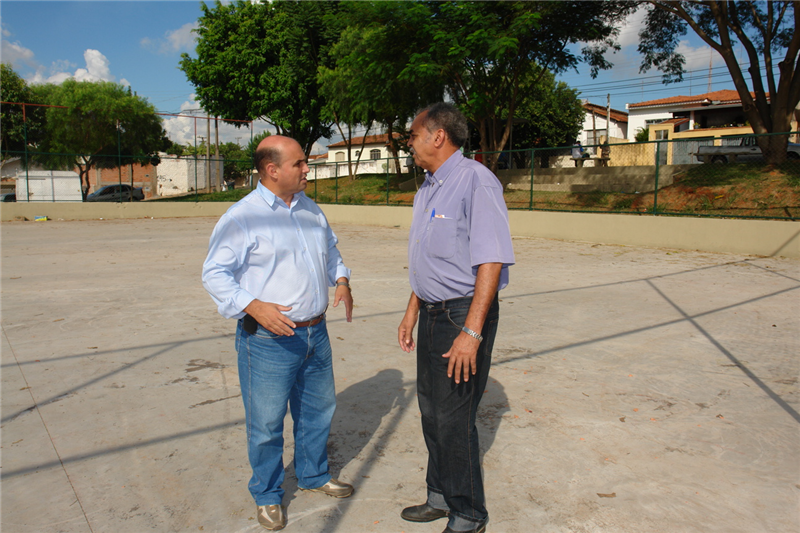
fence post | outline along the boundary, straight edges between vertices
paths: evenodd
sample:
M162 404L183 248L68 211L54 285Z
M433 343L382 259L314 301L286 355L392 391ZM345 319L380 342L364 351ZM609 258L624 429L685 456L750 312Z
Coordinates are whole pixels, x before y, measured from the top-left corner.
M317 187L318 176L317 175L317 169L318 165L314 165L314 198L315 202L319 202Z
M662 141L656 141L656 152L655 165L654 188L654 196L653 215L657 215L657 207L658 185L659 180L660 158L660 153L661 145Z
M119 197L118 202L122 204L121 169L122 164L121 161L121 141L120 122L121 121L117 120L118 147L118 167ZM131 196L130 200L132 201L132 197L133 195L131 190Z
M338 204L338 179L339 177L338 172L339 164L337 161L335 164L335 204Z
M23 110L23 119L24 141L24 148L25 170L25 178L26 186L25 190L26 194L26 202L30 202L29 179L28 151L27 140L27 129L26 112L25 103L22 104Z
M387 159L386 168L386 204L388 207L389 203L389 171L390 163L391 159Z
M529 206L529 210L533 210L534 179L535 157L535 148L531 148L530 178L531 178Z

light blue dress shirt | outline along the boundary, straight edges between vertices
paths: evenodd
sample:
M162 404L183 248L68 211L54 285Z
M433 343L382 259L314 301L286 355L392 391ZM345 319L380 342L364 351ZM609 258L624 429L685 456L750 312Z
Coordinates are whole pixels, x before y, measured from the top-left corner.
M344 264L341 255L336 247L338 241L321 209L302 192L295 194L289 207L259 182L256 189L234 205L222 216L211 235L208 256L203 264L202 283L218 307L219 313L226 318L242 318L245 314L243 309L255 299L291 307L284 314L294 322L306 321L322 314L328 305L328 289L340 277L350 278L351 272Z

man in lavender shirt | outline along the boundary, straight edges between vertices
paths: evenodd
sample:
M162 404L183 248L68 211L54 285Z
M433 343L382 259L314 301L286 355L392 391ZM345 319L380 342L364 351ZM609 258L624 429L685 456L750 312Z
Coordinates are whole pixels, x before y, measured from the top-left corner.
M460 151L468 135L466 119L453 105L437 103L421 111L412 123L409 143L416 165L426 169L426 179L415 196L409 242L409 276L413 292L398 330L398 340L403 351L410 352L415 348L412 331L418 321L417 384L424 439L429 453L426 481L428 498L425 503L404 509L400 515L408 521L427 522L448 516L445 533L484 533L488 521L480 465L476 412L487 382L499 314L498 291L508 285L508 268L514 261L507 211L498 179L480 163L464 157Z

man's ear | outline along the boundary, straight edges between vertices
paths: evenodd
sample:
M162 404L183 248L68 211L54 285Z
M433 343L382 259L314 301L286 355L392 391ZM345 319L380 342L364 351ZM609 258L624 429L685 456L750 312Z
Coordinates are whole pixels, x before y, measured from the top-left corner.
M271 162L266 164L264 168L265 172L265 175L269 178L274 178L275 175L277 171L277 165L274 164L276 163Z
M445 143L447 136L443 129L440 129L433 133L433 143L436 148L441 148Z

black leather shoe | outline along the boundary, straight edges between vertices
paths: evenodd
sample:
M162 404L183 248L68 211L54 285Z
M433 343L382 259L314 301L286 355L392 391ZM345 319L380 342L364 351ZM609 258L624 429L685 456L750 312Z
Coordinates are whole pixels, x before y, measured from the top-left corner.
M401 517L407 521L418 522L428 522L443 518L448 516L450 512L433 508L426 503L424 504L408 507L401 512Z
M443 533L485 533L488 520L480 525L473 529L466 531L458 531L451 529L448 525Z

